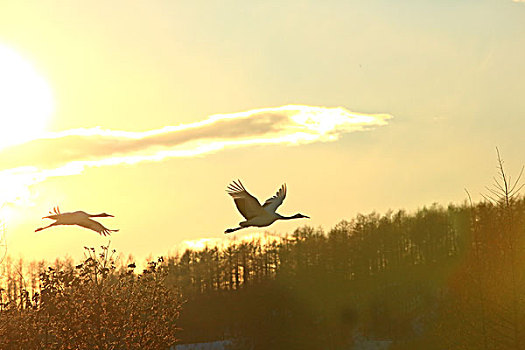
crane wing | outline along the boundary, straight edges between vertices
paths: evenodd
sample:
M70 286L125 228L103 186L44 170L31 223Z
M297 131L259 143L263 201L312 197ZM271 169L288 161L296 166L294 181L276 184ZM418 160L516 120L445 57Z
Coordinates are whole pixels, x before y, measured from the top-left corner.
M286 196L287 189L286 188L286 184L283 184L273 197L267 199L263 205L264 209L269 212L274 213L278 207L282 204Z
M236 206L240 213L248 220L257 216L264 214L264 210L257 199L247 192L242 184L239 179L236 183L235 181L227 187L228 194L232 196L234 200Z
M107 236L108 235L112 232L116 232L119 230L112 230L105 227L101 224L98 222L91 219L85 219L81 221L83 222L77 223L77 225L97 232L101 235Z

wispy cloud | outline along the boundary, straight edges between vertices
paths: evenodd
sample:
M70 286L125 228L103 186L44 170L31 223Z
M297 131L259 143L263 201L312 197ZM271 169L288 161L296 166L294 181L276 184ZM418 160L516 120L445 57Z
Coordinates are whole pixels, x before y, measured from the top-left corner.
M11 200L29 186L41 182L50 177L74 175L82 173L86 168L164 160L170 158L196 156L223 150L254 145L267 145L278 144L289 145L319 142L335 141L344 133L367 130L379 126L386 125L391 116L387 114L367 114L355 113L341 107L335 108L290 105L276 108L267 108L235 113L214 115L203 121L141 132L110 130L100 128L76 129L46 134L42 137L25 143L0 150L0 192L4 200Z
M513 2L520 3L525 3L525 0L512 0Z

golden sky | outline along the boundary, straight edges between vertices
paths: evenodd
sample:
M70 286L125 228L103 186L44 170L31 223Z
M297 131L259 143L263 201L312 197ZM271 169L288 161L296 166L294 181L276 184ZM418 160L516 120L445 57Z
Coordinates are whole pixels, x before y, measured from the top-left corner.
M116 216L99 221L120 231L112 236L112 245L121 252L141 257L174 251L183 241L224 238L223 231L242 220L225 188L237 177L262 202L286 182L289 193L279 212L287 216L301 211L312 219L273 223L269 228L238 231L236 237L261 232L284 233L304 224L329 228L342 219L350 219L358 213L406 208L411 211L424 205L464 201L466 186L477 199L495 172L495 146L499 147L511 173L525 164L523 133L525 126L525 4L510 0L462 1L291 1L239 2L112 1L108 2L0 1L0 196L9 254L34 259L81 255L83 246L106 244L107 239L79 227L56 227L36 234L33 229L49 224L40 218L57 205L64 211L106 212Z

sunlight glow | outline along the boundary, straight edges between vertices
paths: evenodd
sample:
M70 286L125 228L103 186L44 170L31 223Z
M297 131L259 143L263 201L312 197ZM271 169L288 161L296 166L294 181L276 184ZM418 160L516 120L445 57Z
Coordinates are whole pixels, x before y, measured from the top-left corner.
M6 222L9 222L13 214L13 209L8 206L4 205L0 205L0 241L2 240L2 236L5 230L5 226ZM2 254L2 252L0 252L0 257Z
M275 242L279 243L288 237L282 235L274 234L267 232L252 232L244 234L239 237L235 235L231 236L225 235L220 238L204 238L193 240L187 240L183 241L174 247L174 251L180 254L188 249L196 251L201 251L207 248L211 249L215 247L222 249L232 245L236 245L244 243L256 242L260 242L262 246L266 246Z
M257 145L293 145L317 142L329 142L337 140L342 134L355 131L361 131L384 125L392 116L385 114L361 114L349 111L341 107L333 108L295 105L260 109L236 113L213 115L203 121L141 132L114 131L97 128L68 130L46 134L37 139L40 143L22 145L9 148L5 157L4 168L0 163L0 203L13 203L30 199L30 187L51 177L67 176L80 174L87 168L162 161L171 158L182 158L199 156L224 150ZM53 159L57 162L52 166L43 165L37 166L39 152L43 147L54 155ZM66 158L60 159L64 139L68 141ZM22 163L21 165L8 167L8 158ZM33 156L27 157L28 151L24 146L33 147ZM16 147L23 147L18 156ZM119 144L115 151L109 146Z
M39 136L44 130L47 121L53 110L53 99L50 87L44 79L36 71L30 63L14 51L0 44L0 149L7 146L25 142Z

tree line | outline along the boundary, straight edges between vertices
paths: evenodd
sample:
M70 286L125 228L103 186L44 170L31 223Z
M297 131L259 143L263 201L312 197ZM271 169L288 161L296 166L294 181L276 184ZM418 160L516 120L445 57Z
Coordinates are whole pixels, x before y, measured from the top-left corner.
M188 343L232 339L236 349L350 349L357 336L392 341L391 349L522 349L525 345L524 319L525 311L525 199L518 195L519 187L507 179L500 162L502 172L484 201L444 207L436 204L408 213L402 210L378 214L359 215L348 221L342 221L327 232L319 228L302 227L278 240L235 241L225 247L211 246L200 249L188 249L184 253L151 261L141 273L131 261L119 260L109 247L87 248L84 261L76 265L71 261L59 260L52 263L5 260L1 266L3 287L0 291L0 348L5 349L165 349L179 342Z

